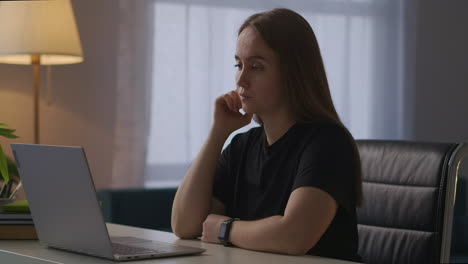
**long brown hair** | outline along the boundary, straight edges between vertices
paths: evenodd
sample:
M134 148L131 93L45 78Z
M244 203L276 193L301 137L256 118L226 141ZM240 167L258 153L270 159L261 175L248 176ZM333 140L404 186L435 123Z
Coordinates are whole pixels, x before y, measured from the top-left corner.
M343 127L348 134L353 144L355 173L354 178L355 204L360 207L362 200L361 162L355 141L348 129L342 123L334 107L319 46L314 33L308 22L299 14L291 10L283 8L277 8L272 10L252 15L241 25L238 35L249 26L253 26L259 33L268 46L274 50L279 57L281 77L286 93L288 107L297 122L309 123L319 121L330 121ZM256 121L262 124L262 120L257 117Z

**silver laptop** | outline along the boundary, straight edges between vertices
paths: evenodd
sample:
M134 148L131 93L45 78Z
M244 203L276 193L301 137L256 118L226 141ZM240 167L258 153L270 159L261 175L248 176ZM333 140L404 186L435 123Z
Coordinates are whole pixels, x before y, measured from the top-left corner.
M11 144L14 156L25 190L36 230L41 243L51 247L121 261L145 258L153 258L193 254L204 252L206 249L194 248L159 242L132 237L110 237L106 226L96 194L94 185L83 147L56 146L21 144Z

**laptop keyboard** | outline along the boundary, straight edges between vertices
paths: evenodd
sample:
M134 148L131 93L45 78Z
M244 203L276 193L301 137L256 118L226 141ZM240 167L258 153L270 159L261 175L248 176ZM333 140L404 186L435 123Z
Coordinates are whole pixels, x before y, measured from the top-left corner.
M112 243L113 246L113 250L114 254L123 255L136 255L140 254L157 253L162 253L166 251L161 250L145 248L143 247L139 247L122 244L116 243Z

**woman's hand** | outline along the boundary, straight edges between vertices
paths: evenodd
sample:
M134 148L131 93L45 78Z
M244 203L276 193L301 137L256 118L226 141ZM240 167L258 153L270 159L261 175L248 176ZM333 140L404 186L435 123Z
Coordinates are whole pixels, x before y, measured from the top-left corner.
M214 128L218 130L219 129L228 133L229 134L238 129L249 124L251 121L253 114L248 114L242 115L239 111L242 107L240 97L236 91L232 91L217 98L215 102L214 121Z
M218 238L218 235L221 223L226 220L230 219L230 218L226 216L213 214L209 214L203 224L203 230L201 239L203 242L210 243L221 243Z

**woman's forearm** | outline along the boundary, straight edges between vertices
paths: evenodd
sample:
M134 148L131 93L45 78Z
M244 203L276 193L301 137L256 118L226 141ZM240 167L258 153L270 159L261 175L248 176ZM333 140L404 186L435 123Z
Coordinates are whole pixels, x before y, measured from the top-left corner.
M285 254L294 255L304 255L311 247L303 238L302 231L286 222L283 216L278 215L255 221L235 221L232 225L229 239L235 246L246 249L260 251Z
M178 237L185 238L193 238L201 235L203 222L211 210L212 191L216 164L219 158L223 146L229 134L220 130L212 128L207 139L204 144L200 152L188 170L183 180L178 189L173 203L171 224L174 232Z

